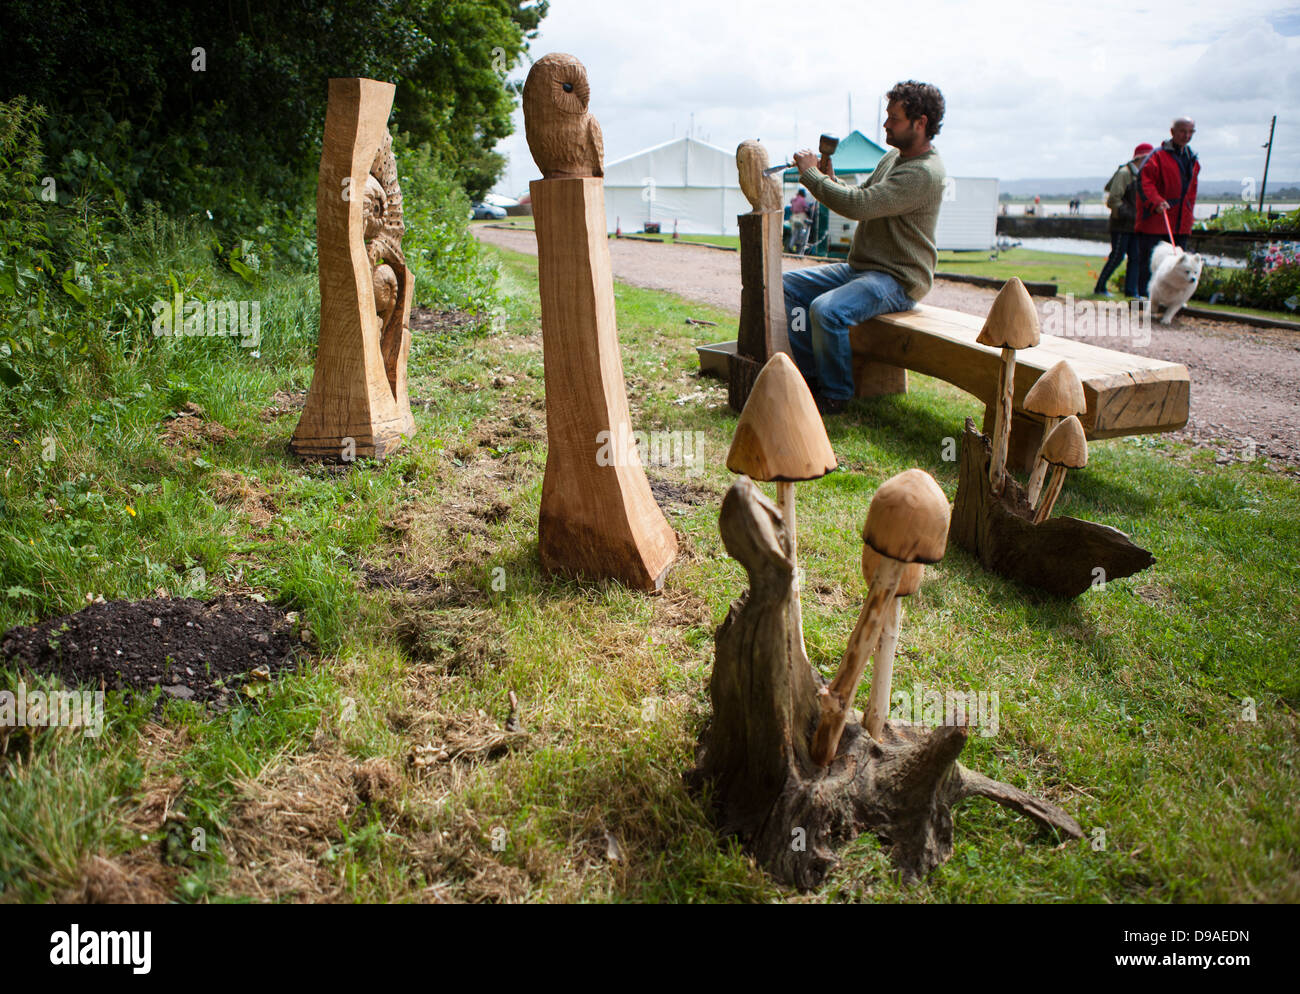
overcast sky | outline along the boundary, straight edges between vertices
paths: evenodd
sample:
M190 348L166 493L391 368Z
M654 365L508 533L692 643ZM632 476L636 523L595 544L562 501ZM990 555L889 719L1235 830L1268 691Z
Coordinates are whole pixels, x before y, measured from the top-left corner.
M591 82L591 109L603 129L607 162L688 133L694 113L694 136L730 150L745 138L761 138L776 163L798 146L814 146L820 132L847 134L850 93L853 126L879 142L876 111L883 93L898 80L913 78L938 85L948 103L942 131L934 140L950 175L1004 178L1106 176L1141 142L1167 139L1171 117L1187 112L1198 122L1193 145L1202 163L1202 179L1238 180L1262 175L1270 116L1279 117L1269 176L1273 179L1300 179L1300 4L1242 1L1093 0L1026 6L1001 0L866 2L803 5L769 0L718 3L707 0L553 0L529 56L568 51L586 64ZM511 162L496 191L516 196L539 174L526 147L521 111L516 111L516 133L497 146ZM816 15L832 10L836 26L817 29ZM527 64L511 76L525 78Z

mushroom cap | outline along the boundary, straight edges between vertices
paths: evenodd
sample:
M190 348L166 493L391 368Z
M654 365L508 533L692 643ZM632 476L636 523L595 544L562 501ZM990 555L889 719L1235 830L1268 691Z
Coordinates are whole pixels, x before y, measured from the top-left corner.
M895 593L896 597L910 596L918 590L923 579L924 567L921 562L907 564L903 569L898 587ZM869 585L876 571L883 557L869 545L864 544L862 555L862 570L864 578Z
M819 478L837 467L837 462L822 420L808 386L792 360L783 352L777 352L764 366L755 381L738 423L726 461L729 470L763 481L799 481Z
M915 468L900 473L886 481L876 492L871 501L863 531L864 542L881 555L906 563L935 563L941 560L945 553L950 520L951 508L942 490L928 473Z
M1061 360L1046 371L1027 392L1021 404L1025 410L1047 417L1063 417L1084 413L1087 409L1086 399L1081 381L1067 360Z
M1088 448L1084 430L1077 416L1071 415L1060 422L1047 437L1042 447L1042 456L1049 464L1062 466L1068 469L1078 469L1086 466L1088 457Z
M1023 349L1038 345L1040 339L1039 318L1031 298L1022 281L1017 277L1013 277L1006 282L998 293L976 341L981 344L998 348Z

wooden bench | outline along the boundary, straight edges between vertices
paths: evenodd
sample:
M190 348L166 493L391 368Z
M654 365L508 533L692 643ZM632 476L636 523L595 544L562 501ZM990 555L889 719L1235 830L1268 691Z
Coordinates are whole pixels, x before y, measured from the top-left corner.
M1083 382L1088 411L1081 419L1089 440L1176 430L1187 423L1191 382L1185 365L1111 350L1072 339L1043 334L1039 346L1017 352L1013 417L1008 464L1023 471L1029 471L1040 440L1042 419L1020 409L1025 394L1042 373L1062 359L1068 360ZM992 432L1001 352L976 342L984 318L944 308L920 305L912 310L884 315L855 326L850 332L856 394L861 397L907 392L908 369L950 382L985 402L984 432Z

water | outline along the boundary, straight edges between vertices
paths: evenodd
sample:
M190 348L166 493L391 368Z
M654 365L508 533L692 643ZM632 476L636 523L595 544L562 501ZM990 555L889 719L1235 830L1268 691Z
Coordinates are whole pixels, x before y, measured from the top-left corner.
M1096 217L1109 217L1110 212L1103 202L1092 202L1086 201L1082 204L1078 215L1071 215L1066 201L1038 204L1037 217L1064 217L1073 216ZM1194 219L1199 220L1206 219L1226 210L1245 206L1258 207L1258 201L1248 203L1238 200L1197 202L1194 207ZM1290 203L1275 203L1266 200L1265 208L1275 212L1285 213L1296 210L1300 204ZM1022 216L1027 205L1023 203L1007 203L1006 208L1007 216Z
M1104 260L1109 254L1109 243L1081 239L1061 238L1025 238L1012 240L1020 243L1019 247L1030 250L1075 255L1088 256ZM1206 266L1231 268L1245 268L1246 264L1244 260L1229 258L1206 254L1201 256Z

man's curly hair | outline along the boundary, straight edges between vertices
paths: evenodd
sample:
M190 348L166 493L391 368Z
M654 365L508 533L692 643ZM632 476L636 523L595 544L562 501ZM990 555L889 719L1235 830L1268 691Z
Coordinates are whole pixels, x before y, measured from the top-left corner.
M900 102L909 121L914 121L924 114L927 118L926 139L933 138L940 130L945 108L944 98L938 88L932 85L912 80L896 84L886 95L887 102Z

